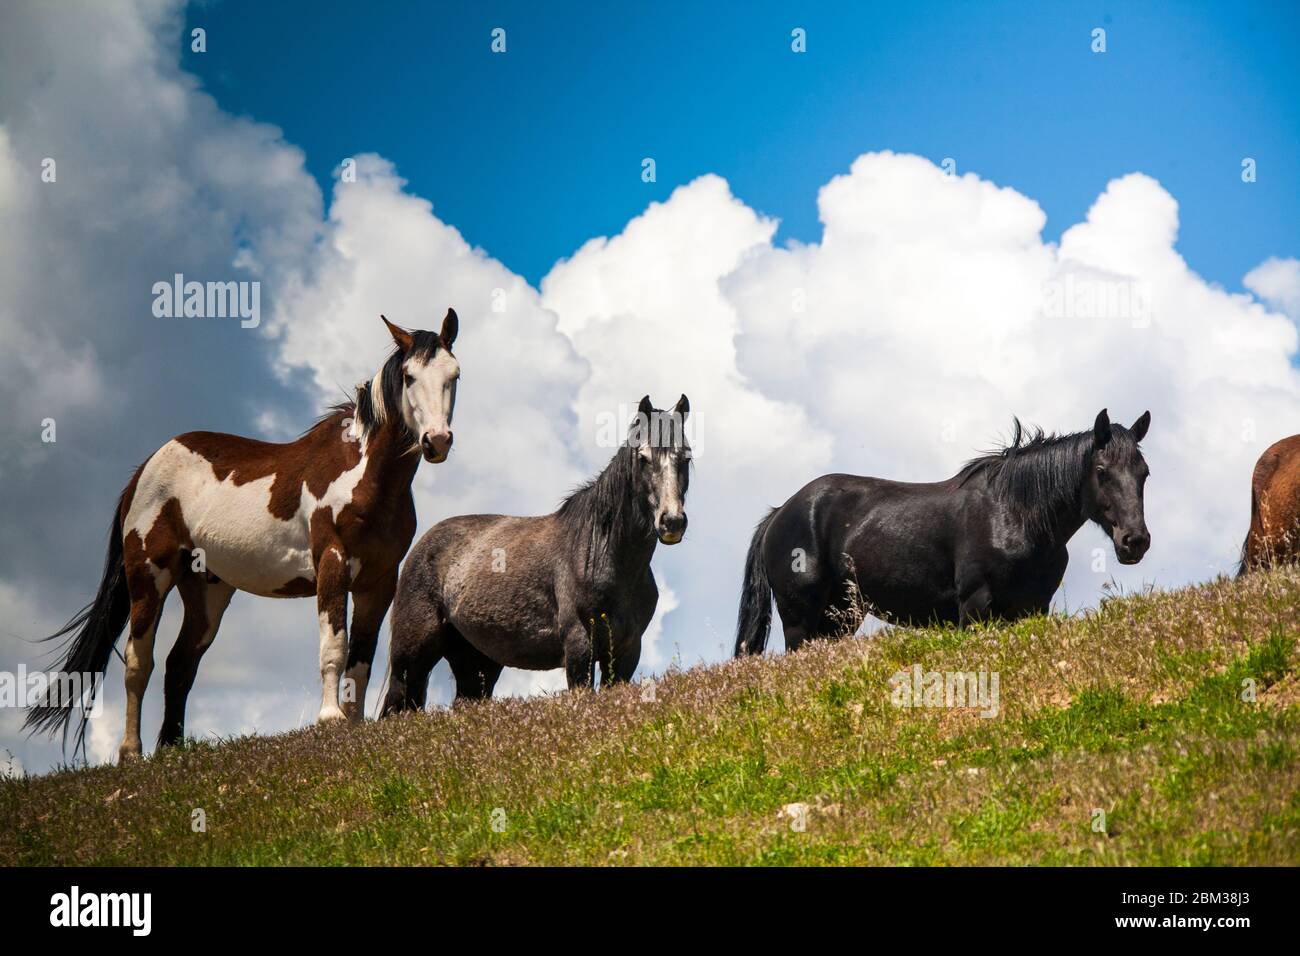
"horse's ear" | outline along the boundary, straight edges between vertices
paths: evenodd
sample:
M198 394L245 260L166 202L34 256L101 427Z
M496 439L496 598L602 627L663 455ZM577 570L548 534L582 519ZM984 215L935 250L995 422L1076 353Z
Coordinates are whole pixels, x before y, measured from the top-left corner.
M1099 449L1104 448L1111 438L1111 424L1108 415L1107 409L1102 409L1097 416L1094 425L1094 448Z
M688 397L683 393L674 407L674 411L679 415L682 422L684 423L690 411L690 405Z
M449 308L443 322L439 336L439 340L442 347L449 352L458 334L458 317L453 308Z
M648 394L639 401L636 415L630 424L628 434L628 443L635 447L639 447L647 441L652 426L654 409Z
M1129 430L1133 433L1134 439L1139 442L1143 440L1149 428L1151 417L1150 410L1143 413L1134 423Z
M388 329L395 343L403 353L408 352L412 346L413 342L413 337L411 333L395 325L387 320L385 316L381 315L381 318Z

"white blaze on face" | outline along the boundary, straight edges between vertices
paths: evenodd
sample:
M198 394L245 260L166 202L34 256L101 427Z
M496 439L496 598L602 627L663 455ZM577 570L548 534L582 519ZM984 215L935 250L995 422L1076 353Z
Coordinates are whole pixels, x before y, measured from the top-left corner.
M460 369L457 359L441 347L429 360L410 358L404 364L404 386L402 400L403 421L415 436L427 460L437 462L445 460L452 444L452 432L451 428Z
M640 446L638 452L643 462L641 466L649 471L650 496L654 511L655 530L662 542L666 544L678 543L682 538L685 525L685 510L678 465L675 455L670 452L656 454L649 444Z

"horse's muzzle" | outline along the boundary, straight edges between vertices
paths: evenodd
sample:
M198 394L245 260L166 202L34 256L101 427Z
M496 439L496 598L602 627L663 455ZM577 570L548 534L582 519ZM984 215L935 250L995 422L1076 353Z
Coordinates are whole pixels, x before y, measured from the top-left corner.
M678 543L683 539L687 523L685 513L675 516L664 515L660 520L657 530L659 541L667 546Z
M1144 530L1139 532L1121 532L1114 535L1114 542L1116 555L1121 564L1130 565L1139 563L1149 549L1151 540L1149 533Z
M452 444L453 437L450 431L442 435L434 435L426 434L422 436L420 443L422 454L426 461L432 463L440 463L446 460Z

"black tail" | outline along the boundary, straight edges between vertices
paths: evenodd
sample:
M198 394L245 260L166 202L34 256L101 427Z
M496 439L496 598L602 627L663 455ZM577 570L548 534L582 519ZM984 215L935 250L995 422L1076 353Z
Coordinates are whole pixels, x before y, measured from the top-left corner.
M770 630L772 594L762 553L763 543L768 527L779 509L773 509L756 527L746 558L738 616L736 641L734 655L738 657L762 653L766 646Z
M61 674L96 675L87 696L75 702L56 695L46 697L46 702L30 709L23 726L34 733L62 731L65 747L71 718L75 710L82 717L76 735L76 749L84 749L89 708L117 641L129 619L130 607L123 560L122 505L119 501L110 532L107 554L100 584L94 600L47 640L66 638L67 651L60 666Z

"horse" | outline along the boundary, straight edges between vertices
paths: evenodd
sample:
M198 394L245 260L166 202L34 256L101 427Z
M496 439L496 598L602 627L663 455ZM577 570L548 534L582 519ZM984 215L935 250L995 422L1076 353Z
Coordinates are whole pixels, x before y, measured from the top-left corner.
M1300 434L1274 442L1259 458L1252 475L1250 527L1243 545L1238 577L1252 570L1300 560Z
M277 598L315 597L319 619L322 701L317 721L360 720L379 630L396 588L398 566L414 535L417 520L410 487L421 458L437 464L449 457L459 364L452 352L459 317L449 308L439 332L402 329L381 316L395 346L379 371L292 443L270 443L230 434L192 432L175 436L141 464L117 500L102 578L94 600L50 639L65 638L68 648L60 669L68 673L102 675L124 627L130 624L125 656L126 720L118 761L141 757L141 703L152 671L155 632L165 600L173 587L180 592L185 614L178 639L167 659L160 747L183 740L185 707L201 658L214 639L235 591ZM31 731L62 731L66 743L72 707L56 705L49 696L26 717ZM346 620L349 592L354 602L350 643ZM76 745L84 749L85 703Z
M567 497L555 512L539 517L476 515L452 517L432 527L416 544L402 570L391 621L390 681L380 716L424 708L430 671L445 657L456 679L456 701L489 698L504 665L537 671L564 667L569 689L593 686L599 663L602 686L630 680L639 662L642 637L657 606L658 591L649 565L657 544L674 545L682 540L688 524L684 504L688 486L690 449L683 430L690 404L684 393L670 413L653 407L648 395L641 400L627 437L601 473Z
M982 619L1010 619L1046 612L1068 564L1067 542L1086 520L1093 520L1111 536L1120 563L1137 564L1150 546L1143 497L1148 468L1138 446L1149 428L1150 412L1144 412L1130 428L1112 424L1103 408L1090 431L1060 436L1025 431L1017 418L1010 444L969 461L952 479L933 483L909 483L841 474L817 477L757 525L745 561L734 656L762 653L768 639L773 595L781 618L787 650L796 650L809 639L853 633L868 612L894 623L967 625Z

